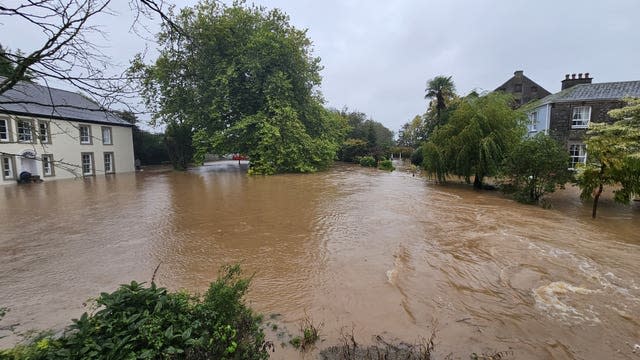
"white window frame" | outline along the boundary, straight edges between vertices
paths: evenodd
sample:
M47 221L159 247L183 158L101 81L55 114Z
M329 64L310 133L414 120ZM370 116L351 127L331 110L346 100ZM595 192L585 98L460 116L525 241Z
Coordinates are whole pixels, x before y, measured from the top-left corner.
M47 144L51 143L50 128L50 123L47 121L39 121L38 124L38 135L41 143L45 143Z
M79 125L78 130L79 128L79 136L80 144L87 145L91 145L92 143L91 130L91 126L89 125ZM83 134L83 130L86 130L86 134Z
M587 157L586 145L582 143L571 143L569 145L570 165L570 169L576 169L577 164L585 164Z
M33 122L28 120L16 120L16 130L18 142L25 143L33 143L34 138L33 135ZM20 126L24 124L28 126Z
M4 132L0 132L0 142L10 142L10 120L5 118L0 118L0 123L2 123L3 121L5 130ZM3 139L2 134L4 134L4 138Z
M102 127L101 129L102 135L102 139L103 145L113 145L113 135L112 128L110 127ZM108 134L108 138L105 137L105 134Z
M580 129L587 128L589 124L591 116L591 106L577 106L572 108L571 128L576 129ZM582 117L586 115L586 119Z
M83 176L91 176L95 175L94 157L92 152L85 152L81 153L81 172ZM85 161L85 157L87 157L88 161L89 162ZM87 171L85 166L88 166L88 171Z
M53 155L51 154L43 154L41 157L43 172L43 176L46 177L54 176L55 172L53 162Z
M106 152L103 154L104 166L104 170L106 174L110 174L115 173L114 154L113 152ZM107 164L109 164L109 167L107 167ZM109 159L109 161L106 160Z
M5 180L14 180L15 178L15 172L13 160L11 157L7 156L4 156L0 157L0 165L2 169L2 178Z
M531 112L528 117L529 119L529 131L534 132L532 131L537 131L538 113L538 111L533 111L535 112Z

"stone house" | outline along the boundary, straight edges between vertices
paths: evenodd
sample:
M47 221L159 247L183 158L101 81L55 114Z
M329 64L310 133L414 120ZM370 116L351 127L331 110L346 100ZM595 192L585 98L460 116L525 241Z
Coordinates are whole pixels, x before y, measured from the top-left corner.
M493 91L500 91L511 94L515 100L515 107L519 107L532 101L538 100L551 94L551 93L523 74L522 70L514 71L514 76Z
M0 184L15 184L23 171L45 180L106 175L134 171L134 159L132 135L132 124L105 110L94 102L80 94L26 82L20 82L0 96Z
M572 168L578 163L585 163L587 154L583 139L590 122L613 122L608 115L609 110L622 107L624 103L623 99L629 97L640 98L640 81L632 81L601 83L592 83L593 78L589 77L589 73L566 75L562 83L562 90L556 94L550 95L530 105L525 110L531 120L529 127L529 135L532 136L540 132L546 133L566 147L570 154Z

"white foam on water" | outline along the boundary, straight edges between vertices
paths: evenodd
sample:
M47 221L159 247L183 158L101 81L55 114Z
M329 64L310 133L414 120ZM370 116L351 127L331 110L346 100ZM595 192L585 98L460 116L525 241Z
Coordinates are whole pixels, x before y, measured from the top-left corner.
M398 273L396 269L391 269L386 272L386 274L388 281L390 284L394 285L396 284L397 274Z
M599 290L594 290L572 285L562 281L557 281L549 284L541 286L533 290L533 294L537 307L551 316L581 321L600 322L596 312L589 309L583 311L579 311L575 308L562 300L571 296L571 294L587 295L602 292Z

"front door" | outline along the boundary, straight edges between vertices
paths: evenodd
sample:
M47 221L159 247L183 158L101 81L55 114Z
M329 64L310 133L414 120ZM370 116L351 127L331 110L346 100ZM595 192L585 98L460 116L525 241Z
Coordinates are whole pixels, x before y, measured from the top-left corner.
M19 163L19 170L17 173L18 177L21 172L26 171L34 175L39 175L39 168L38 163L36 160L36 155L34 151L30 150L26 150L22 152Z

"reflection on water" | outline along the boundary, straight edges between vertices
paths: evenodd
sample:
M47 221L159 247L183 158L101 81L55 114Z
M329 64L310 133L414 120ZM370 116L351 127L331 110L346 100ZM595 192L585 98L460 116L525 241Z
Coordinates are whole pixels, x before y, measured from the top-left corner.
M305 313L324 324L322 330L327 346L338 339L342 329L353 329L362 343L379 333L413 342L437 329L436 349L439 357L468 358L470 353L512 350L516 359L638 359L632 347L640 341L640 212L637 207L622 207L605 200L596 221L590 219L590 206L581 204L574 189L553 196L553 210L521 205L490 192L476 192L464 186L436 186L402 171L390 173L339 164L330 171L311 175L246 176L236 162L224 162L183 173L151 172L0 188L0 305L12 308L2 324L20 323L19 329L61 327L85 310L82 302L131 279L149 281L154 268L161 263L156 281L167 287L202 291L214 279L221 264L240 262L248 274L255 274L249 300L254 309L267 314L280 313L293 330ZM297 357L280 349L273 358ZM0 346L9 346L15 337L0 339Z

